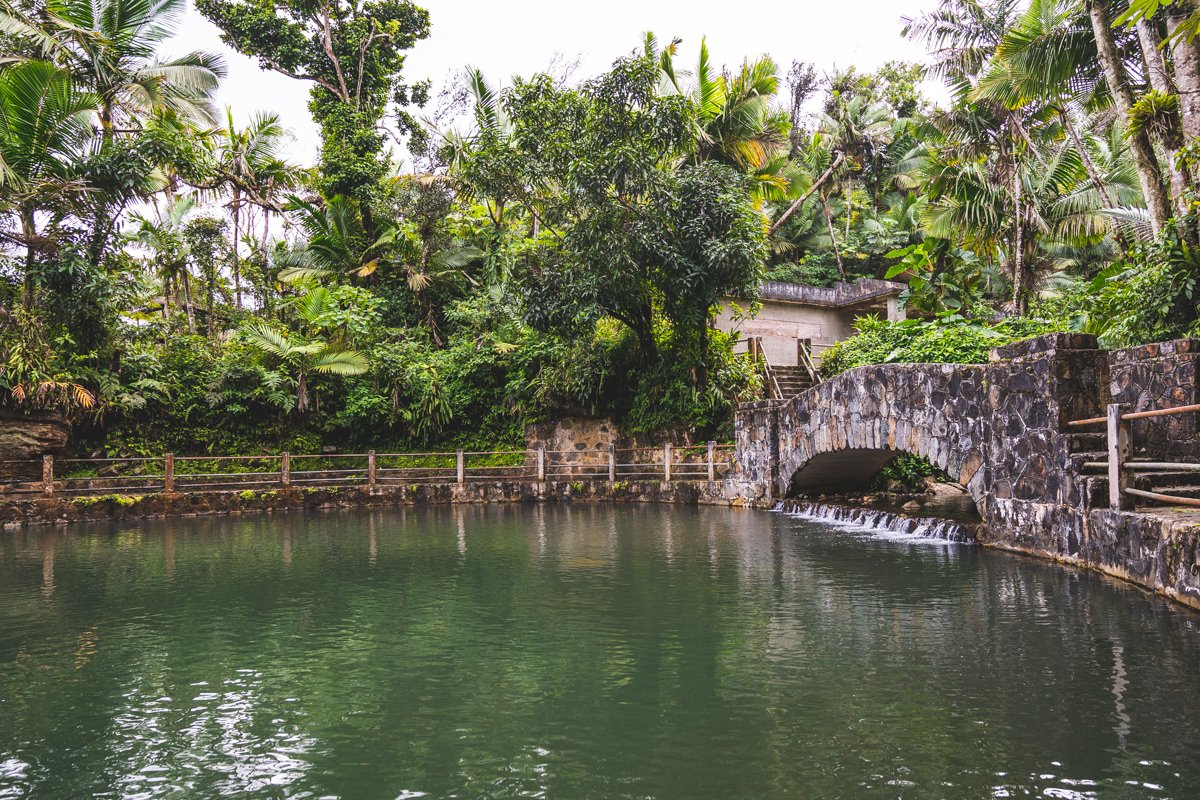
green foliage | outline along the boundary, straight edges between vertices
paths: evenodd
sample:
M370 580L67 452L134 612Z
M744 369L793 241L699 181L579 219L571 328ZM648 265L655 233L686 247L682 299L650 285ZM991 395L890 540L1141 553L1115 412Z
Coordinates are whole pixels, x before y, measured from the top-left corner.
M664 358L654 369L636 372L632 401L623 420L625 429L633 433L651 433L683 427L694 428L699 439L726 439L732 435L732 411L736 404L761 397L762 387L760 374L746 356L732 354L730 338L718 332L713 332L707 355L710 365L710 381L702 388L696 385L686 367L687 359Z
M88 497L75 498L72 502L78 507L86 509L101 505L109 505L118 508L128 508L134 506L143 498L139 495L106 494Z
M985 286L982 262L972 251L951 247L949 242L928 237L920 243L888 253L886 257L900 259L889 268L883 277L890 280L902 275L908 276L907 287L899 298L909 311L927 315L958 313L968 314L983 303Z
M737 169L714 162L678 165L674 159L691 144L698 111L685 95L659 95L660 65L653 55L619 60L610 72L575 89L560 88L545 74L508 89L498 100L477 103L478 136L459 155L462 174L486 199L521 204L546 226L549 235L535 238L515 277L524 293L526 319L536 329L586 337L605 316L618 320L633 332L644 359L651 364L658 354L653 331L656 313L665 315L681 338L703 336L709 308L725 294L754 289L766 247L760 218L753 209L748 182ZM509 127L495 123L500 109Z
M903 453L886 466L875 478L875 488L909 494L925 492L925 480L930 477L943 482L951 482L951 478L923 457L907 453Z
M985 363L991 349L1042 334L1065 330L1063 320L1012 317L992 325L969 321L956 314L929 321L914 319L891 323L870 317L861 318L855 323L856 335L833 346L825 352L821 364L822 373L834 375L859 366L886 363Z
M1194 225L1194 217L1173 226L1154 240L1136 245L1126 257L1099 273L1076 298L1085 318L1084 328L1099 335L1104 346L1121 347L1182 337L1199 331L1200 303L1197 282L1200 278L1200 254L1189 240L1185 226Z
M1193 211L1170 224L1141 191L1196 172L1195 111L1171 92L1144 86L1140 68L1127 75L1129 115L1108 111L1114 85L1095 58L1100 42L1082 3L943 3L908 27L933 50L929 73L947 79L949 103L935 112L918 93L925 66L892 62L873 73L839 70L825 81L820 113L808 120L800 109L816 78L799 64L792 71L788 114L778 108L779 69L765 56L721 68L702 41L695 66L677 70L680 43L654 40L601 75L574 85L542 73L496 90L476 71L467 76L473 126L468 132L419 130L408 109L425 103L428 86L402 83L405 54L429 33L429 14L406 0L197 0L231 44L269 69L308 82L323 149L315 171L284 162L287 122L265 111L240 128L212 108L222 60L204 52L169 60L157 51L185 9L182 0L99 0L92 4L0 0L0 31L9 59L0 59L0 404L28 411L52 407L72 414L79 449L109 454L248 453L518 447L527 422L568 414L610 416L634 433L684 429L701 438L728 437L734 404L762 395L759 373L710 322L714 307L729 295L753 302L762 279L826 286L862 277L904 279L908 323L858 322L858 336L827 351L825 371L898 361L979 362L992 347L1051 330L1091 330L1112 346L1196 333L1199 227ZM1151 32L1184 34L1194 15L1162 17L1163 0L1135 0L1118 24L1152 19ZM1134 67L1142 62L1138 36L1118 28L1112 44ZM419 169L400 164L387 141L408 135ZM1186 190L1168 204L1180 212L1198 204ZM921 478L919 466L897 464L895 479ZM1178 83L1178 52L1159 51ZM220 470L219 462L189 462L197 471Z
M257 58L262 67L312 83L310 110L322 132L322 148L317 189L327 197L343 195L367 205L377 200L389 165L382 124L389 109L402 133L418 127L405 108L411 102L422 104L428 92L426 85L409 86L399 82L406 51L429 34L429 13L407 0L347 0L318 4L293 0L262 2L258 0L199 0L196 8L223 31L223 41L245 54ZM372 234L374 226L369 220L365 226Z

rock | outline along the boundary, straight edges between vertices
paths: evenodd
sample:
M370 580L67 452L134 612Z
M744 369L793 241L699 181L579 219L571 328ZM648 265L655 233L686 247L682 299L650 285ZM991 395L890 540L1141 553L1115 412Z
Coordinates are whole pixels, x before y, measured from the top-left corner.
M69 434L69 426L62 417L52 414L46 414L25 416L17 413L4 411L0 413L0 479L11 479L38 480L41 476L40 458L45 454L57 455L66 450Z
M941 482L932 477L924 478L924 484L928 495L937 499L956 499L966 494L966 490L962 487L956 484L952 484Z

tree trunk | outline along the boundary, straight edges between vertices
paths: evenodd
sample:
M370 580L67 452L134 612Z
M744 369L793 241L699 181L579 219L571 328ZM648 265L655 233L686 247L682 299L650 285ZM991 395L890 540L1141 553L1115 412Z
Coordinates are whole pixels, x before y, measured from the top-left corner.
M845 241L849 241L851 231L852 209L852 195L850 187L848 185L846 191L846 201L847 207L845 211L846 215L845 234Z
M1098 58L1121 119L1122 126L1127 128L1134 100L1117 47L1111 19L1105 6L1106 0L1085 0L1097 49ZM1157 233L1172 213L1171 205L1163 187L1161 170L1147 134L1143 132L1129 136L1131 151L1145 199L1150 212L1153 229Z
M182 273L182 282L187 320L189 334L195 334L195 320L190 288L190 276L185 267Z
M215 345L217 328L215 307L216 291L216 273L215 252L213 257L205 271L207 319L206 320L206 332Z
M25 310L31 311L33 307L35 298L35 268L36 264L35 247L35 241L37 237L36 219L34 210L23 208L21 212L22 234L26 249L25 267L23 281L22 303Z
M1143 20L1136 24L1136 30L1151 88L1164 94L1169 94L1173 93L1171 77L1161 50L1161 40L1157 32L1147 21Z
M1152 89L1164 95L1173 95L1176 91L1162 51L1162 41L1157 28L1153 27L1143 19L1136 26L1139 43L1141 47L1149 81ZM1186 203L1184 195L1189 186L1188 176L1177 164L1178 148L1164 138L1161 143L1167 154L1172 207L1176 217L1182 217L1186 212Z
M301 371L298 375L297 384L297 411L301 414L305 414L309 406L308 394L307 377L305 372Z
M1059 107L1058 112L1062 123L1080 156L1086 171L1101 197L1106 207L1111 209L1116 207L1112 198L1101 178L1094 162L1083 140L1066 109ZM1114 238L1121 247L1126 248L1128 243L1123 232L1119 226L1114 224L1112 228Z
M1014 147L1013 156L1013 187L1014 221L1015 225L1013 255L1013 280L1012 313L1019 316L1025 313L1025 288L1024 235L1022 198L1023 192L1020 167Z
M829 203L828 198L822 198L823 207L832 246L838 268L840 278L844 281L847 277L836 238L836 234L831 213L829 209Z
M658 352L653 333L653 310L649 302L637 311L637 323L635 330L641 352L647 364L653 364L657 359Z
M1200 136L1200 46L1196 41L1180 35L1172 41L1171 49L1175 86L1180 99L1180 113L1185 143L1189 143ZM1182 22L1192 13L1194 7L1191 2L1179 2L1167 8L1167 21L1169 34L1174 33Z
M272 289L270 274L270 257L268 253L270 209L262 205L261 210L263 216L262 231L260 242L260 253L262 269L262 278L260 290L261 304L260 311L265 318L271 319L271 311Z
M835 156L832 163L822 175L803 195L790 205L788 209L770 226L769 234L774 234L800 207L810 197L829 179L845 159L844 153L838 151Z
M1178 96L1182 131L1185 147L1200 139L1200 47L1196 40L1181 34L1172 40L1171 51L1175 88ZM1167 8L1168 35L1175 33L1179 27L1196 9L1192 0L1182 0ZM1182 169L1190 187L1195 188L1197 176L1196 165L1184 164ZM1188 231L1193 244L1199 237L1197 231Z
M235 189L233 194L232 205L233 218L232 257L232 275L234 287L235 303L236 309L240 311L242 307L240 280L240 264L239 247L241 202L240 191Z

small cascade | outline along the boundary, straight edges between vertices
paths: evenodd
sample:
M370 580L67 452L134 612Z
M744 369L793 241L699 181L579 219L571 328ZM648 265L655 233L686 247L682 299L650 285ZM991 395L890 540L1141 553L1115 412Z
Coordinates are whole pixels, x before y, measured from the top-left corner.
M803 500L791 499L777 504L775 510L788 515L808 519L820 520L908 538L931 539L968 544L976 541L977 524L932 517L915 517L873 508L825 504Z

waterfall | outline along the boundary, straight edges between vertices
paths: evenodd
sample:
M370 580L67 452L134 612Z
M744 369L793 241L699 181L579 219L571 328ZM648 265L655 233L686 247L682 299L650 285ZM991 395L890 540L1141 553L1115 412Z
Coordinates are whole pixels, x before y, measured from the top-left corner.
M775 510L790 516L836 523L881 533L889 533L905 537L931 539L969 544L976 541L976 524L932 517L917 517L866 507L835 505L792 499L777 504Z

